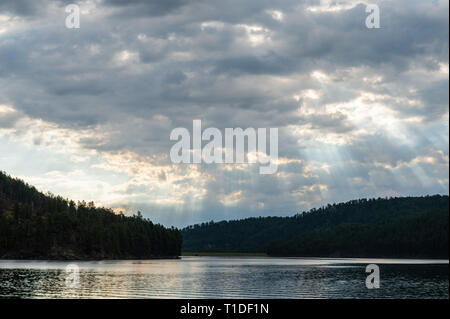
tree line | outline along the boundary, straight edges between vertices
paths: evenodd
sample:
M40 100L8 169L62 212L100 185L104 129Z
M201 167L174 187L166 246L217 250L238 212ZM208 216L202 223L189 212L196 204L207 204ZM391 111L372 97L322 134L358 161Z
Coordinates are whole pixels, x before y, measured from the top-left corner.
M386 198L361 199L335 204L331 204L287 217L260 217L229 221L209 222L190 226L183 229L183 250L193 252L265 252L270 255L305 256L395 256L402 257L411 256L446 257L448 244L448 218L449 196L434 195L433 196Z
M139 211L137 215L129 216L114 213L111 209L95 207L94 203L77 202L49 194L43 194L33 187L18 179L13 178L0 171L0 258L75 259L116 259L174 257L181 254L182 237L180 231L174 228L166 228L147 219L143 218Z
M266 253L271 256L279 256L350 257L371 257L398 258L402 257L439 258L448 259L448 244L449 214L448 210L436 210L389 219L373 224L342 224L326 230L321 230L304 233L290 240L269 242Z

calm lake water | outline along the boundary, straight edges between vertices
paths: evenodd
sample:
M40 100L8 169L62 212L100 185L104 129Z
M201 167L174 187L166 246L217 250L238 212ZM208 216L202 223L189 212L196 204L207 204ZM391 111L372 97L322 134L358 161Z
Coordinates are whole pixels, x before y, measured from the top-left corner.
M449 269L448 260L365 259L286 258L184 257L179 260L141 260L58 262L60 261L22 261L0 260L0 298L20 297L25 298L449 298ZM380 271L380 289L367 289L365 283L366 276L365 267L369 264L378 264ZM75 263L79 268L79 287L67 287L67 283L72 284L73 273L66 273L66 266Z

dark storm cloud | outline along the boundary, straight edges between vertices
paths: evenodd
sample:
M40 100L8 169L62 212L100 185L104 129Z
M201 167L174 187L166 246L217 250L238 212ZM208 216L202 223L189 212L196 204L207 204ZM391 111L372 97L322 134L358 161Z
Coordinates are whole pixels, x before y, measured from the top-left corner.
M88 21L77 35L67 34L67 30L42 30L41 34L37 32L32 40L23 39L11 44L2 44L2 58L8 61L3 72L28 72L33 74L36 83L43 83L50 94L61 95L71 93L83 95L99 94L108 86L114 101L100 100L101 104L114 108L123 108L123 104L134 111L151 112L181 102L186 103L231 106L237 108L255 108L264 109L266 105L273 105L277 96L245 96L246 92L242 90L236 94L236 88L231 85L241 75L279 75L310 71L316 68L323 68L331 71L337 67L365 65L391 65L395 68L404 67L414 56L422 54L442 54L447 41L439 41L446 36L441 24L445 24L445 15L432 23L426 16L410 17L403 13L404 19L391 19L399 22L388 32L367 30L362 22L365 17L364 6L360 5L343 13L309 14L301 10L291 17L286 13L286 25L275 30L273 41L279 41L279 47L263 47L256 49L234 42L226 48L220 43L215 44L222 49L214 57L208 54L210 43L205 43L199 24L211 17L201 11L194 17L197 27L192 28L193 20L187 22L186 26L192 33L188 37L172 40L153 38L147 43L137 40L137 34L152 30L155 25L161 25L160 21L150 21L135 28L125 27L120 19L112 23L111 28L104 26L98 30L96 21ZM138 51L140 61L152 65L153 70L145 74L134 76L108 64L114 53L122 49ZM181 86L172 88L164 86L164 78L159 74L186 74L186 72L194 73L194 77L176 83ZM217 73L229 73L229 90L234 90L233 96L218 92L223 86L216 80ZM441 86L423 92L424 98L440 100L443 93ZM174 61L167 56L179 52L189 52L192 56L189 61ZM147 5L147 2L131 1L106 3L106 5L125 6ZM100 56L86 54L90 46L99 45L102 49ZM270 6L266 2L260 5L245 4L244 9L258 8L257 13ZM89 79L84 80L82 76L94 73L97 68L100 72L94 81L100 84L89 83ZM88 84L74 84L71 75L78 75ZM55 48L42 50L42 38ZM210 89L197 95L192 93L206 86ZM31 48L37 57L33 60L28 56ZM24 41L28 41L27 47L28 57L24 51ZM206 6L216 14L222 11ZM409 31L404 37L405 30L414 30L414 38ZM104 117L104 112L99 108L99 116ZM167 21L170 28L172 19L168 16ZM122 41L114 41L119 33ZM399 8L395 8L395 13L400 12ZM230 36L237 36L232 31ZM438 110L442 111L442 103ZM200 108L197 113L204 112Z
M105 0L105 5L116 6L124 10L120 13L126 15L151 16L160 16L165 15L171 13L192 2L194 2L197 0L166 0L162 1L130 0Z
M294 72L293 64L289 58L279 56L272 52L260 57L254 56L244 56L225 58L216 62L216 70L218 73L225 72L233 74L233 73L242 74L240 73L261 74L282 74Z
M38 11L40 5L41 5L45 2L43 1L38 1L18 0L2 0L0 3L0 12L10 13L13 14L17 15L28 16L34 14Z
M29 18L35 16L44 14L48 6L53 4L61 6L71 4L77 4L83 1L81 0L25 0L2 0L0 3L0 13L13 14L11 15L23 16Z

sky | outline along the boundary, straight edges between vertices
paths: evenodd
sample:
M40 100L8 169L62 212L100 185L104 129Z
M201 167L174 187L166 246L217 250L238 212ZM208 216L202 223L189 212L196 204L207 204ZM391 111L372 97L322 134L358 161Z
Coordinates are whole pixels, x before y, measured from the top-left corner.
M141 211L144 217L165 225L180 227L204 221L238 219L253 216L286 216L324 205L365 197L412 196L449 193L449 4L445 1L370 1L380 8L380 28L366 28L366 2L357 1L281 0L168 0L162 1L126 0L34 0L0 0L0 169L35 186L40 190L76 200L85 200L129 214ZM200 119L204 128L279 128L278 172L270 175L259 175L259 164L173 164L170 159L170 132L177 127L191 128L194 119ZM65 7L73 2L81 9L80 28L67 29Z

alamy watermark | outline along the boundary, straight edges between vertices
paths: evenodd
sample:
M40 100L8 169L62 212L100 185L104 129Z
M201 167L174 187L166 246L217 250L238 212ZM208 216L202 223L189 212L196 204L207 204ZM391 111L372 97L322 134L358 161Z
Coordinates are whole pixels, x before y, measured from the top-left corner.
M191 149L191 135L188 129L179 127L172 130L170 136L170 140L178 142L173 145L170 151L170 158L173 163L192 163L199 164L203 162L209 164L214 163L218 164L245 163L258 163L265 166L258 167L260 174L273 174L277 172L278 166L278 128L269 128L269 139L267 139L267 128L248 128L244 130L241 128L225 128L224 138L225 138L224 144L222 133L218 128L206 128L202 133L201 120L193 120L192 147ZM202 145L202 141L208 141L207 145ZM247 151L244 147L247 139ZM267 149L267 140L269 146Z
M75 264L68 264L65 269L66 273L65 282L66 288L79 288L80 284L79 266Z
M80 8L78 5L74 4L70 4L65 7L65 12L68 13L65 20L65 24L66 28L71 29L76 29L80 28Z
M368 4L365 9L366 13L370 13L366 18L365 23L366 27L370 29L376 28L376 29L380 28L380 10L378 5L374 4Z
M370 289L376 289L380 288L380 270L378 265L374 264L370 264L366 266L366 273L370 273L369 274L366 279L365 283L367 288Z

